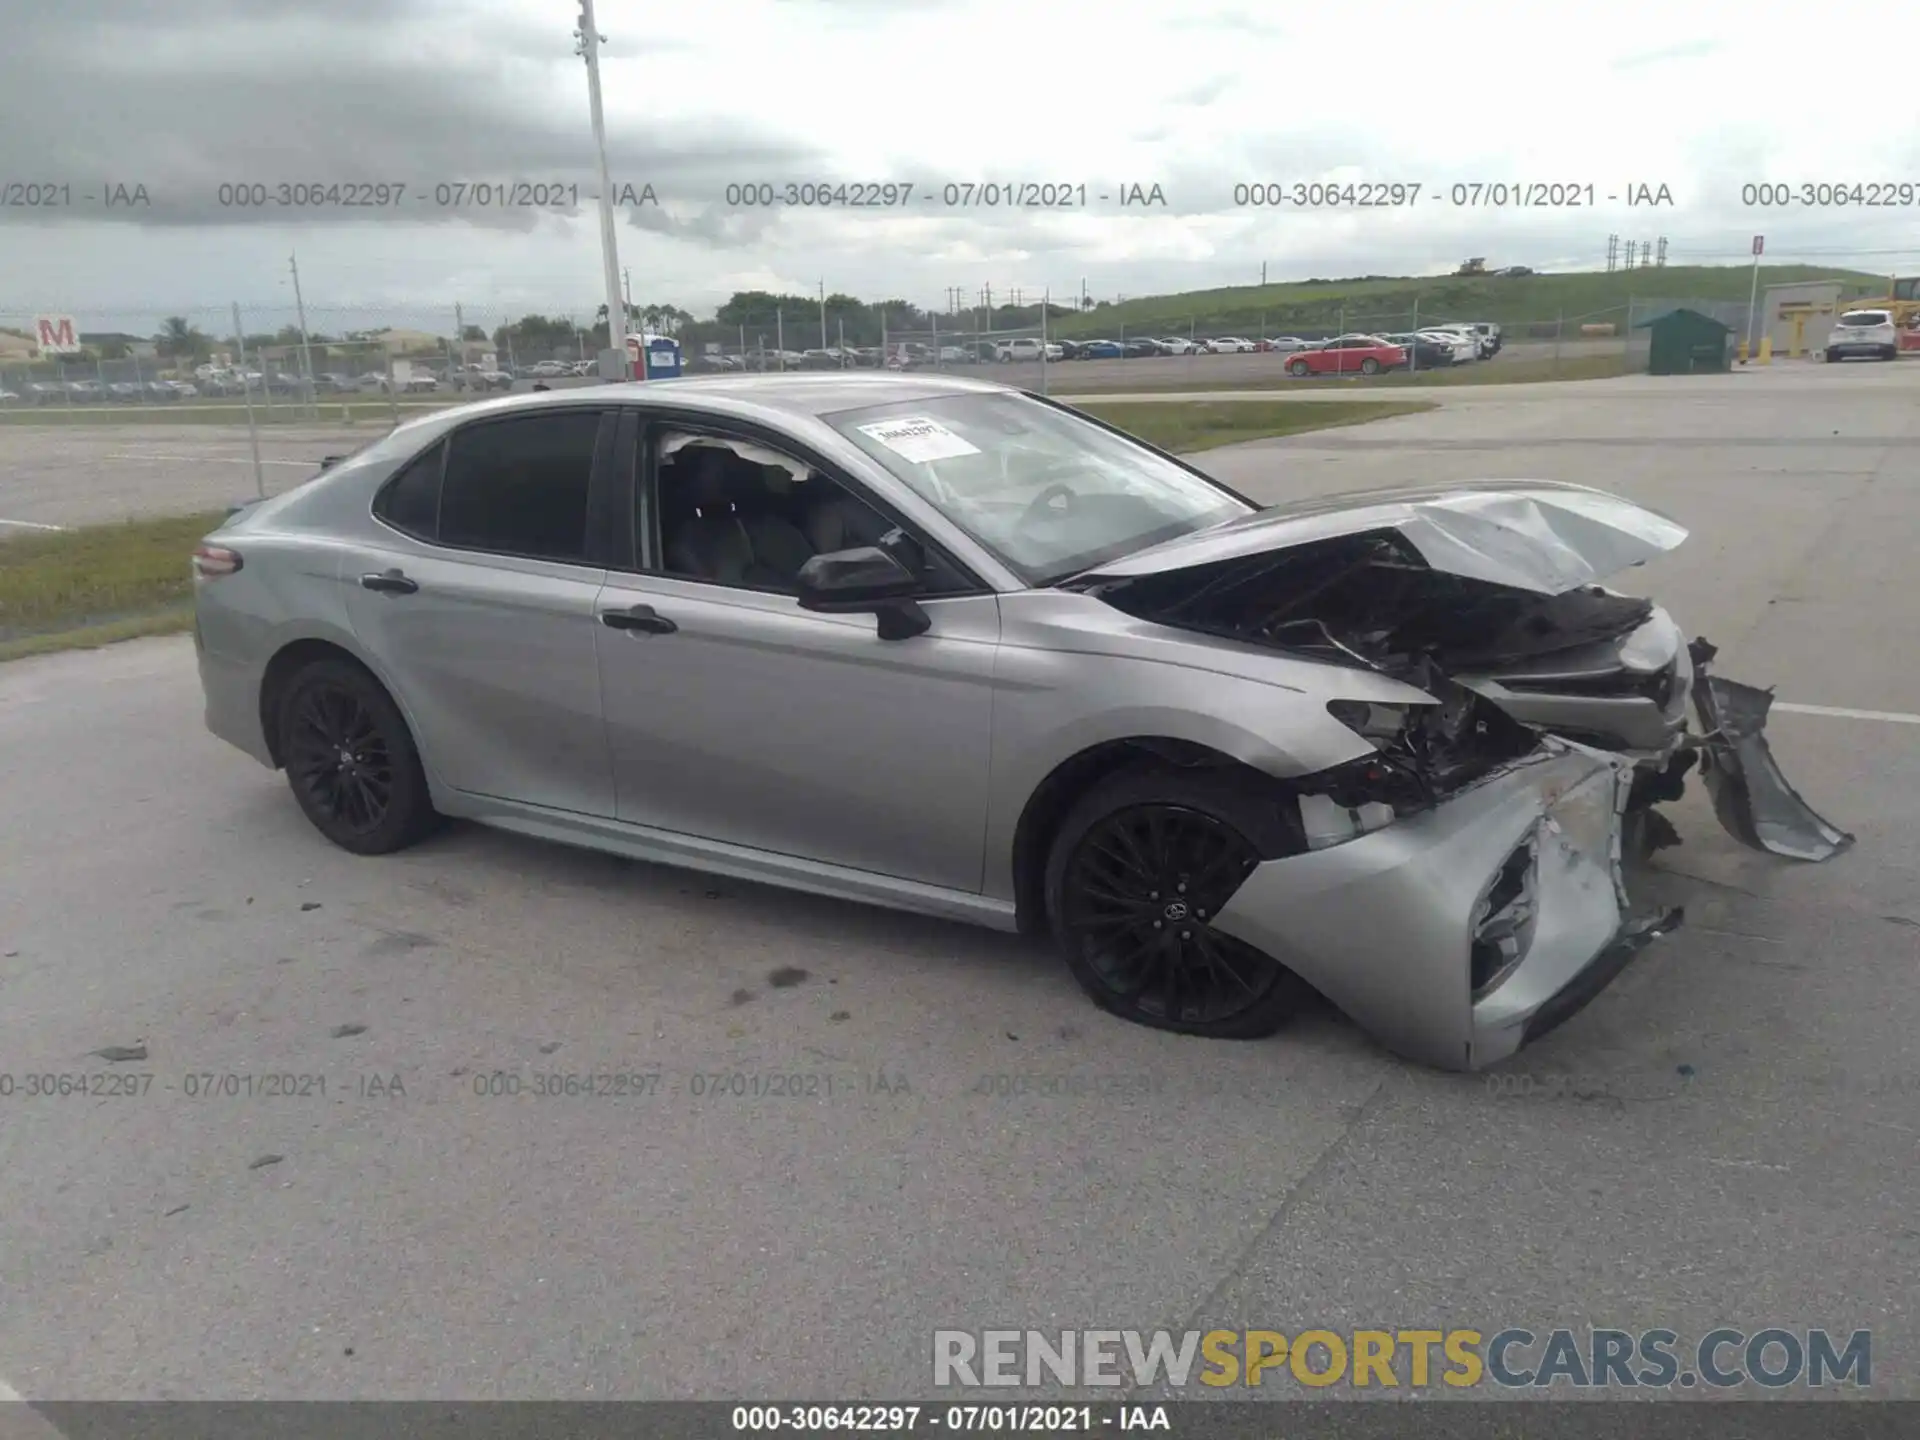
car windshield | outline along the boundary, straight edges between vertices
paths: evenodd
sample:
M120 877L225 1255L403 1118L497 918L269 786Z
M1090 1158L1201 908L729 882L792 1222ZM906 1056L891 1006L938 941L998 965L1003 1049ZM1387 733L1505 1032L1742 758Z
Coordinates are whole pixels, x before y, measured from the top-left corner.
M1868 327L1884 325L1890 322L1889 313L1882 311L1857 311L1844 314L1841 318L1840 325L1847 327Z
M1140 549L1252 514L1254 508L1165 457L1068 411L1014 392L995 392L952 396L838 413L822 417L835 429L953 521L1028 584L1041 588Z

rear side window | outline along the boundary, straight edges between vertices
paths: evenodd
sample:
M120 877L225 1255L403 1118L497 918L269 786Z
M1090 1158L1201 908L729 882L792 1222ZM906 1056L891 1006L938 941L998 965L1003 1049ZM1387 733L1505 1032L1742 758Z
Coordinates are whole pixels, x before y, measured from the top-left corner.
M598 411L582 410L528 416L468 426L452 436L440 500L439 543L451 546L577 563L586 563L589 488L601 418Z
M412 461L385 485L375 500L374 513L388 525L416 538L431 542L436 537L442 468L446 446L442 441Z

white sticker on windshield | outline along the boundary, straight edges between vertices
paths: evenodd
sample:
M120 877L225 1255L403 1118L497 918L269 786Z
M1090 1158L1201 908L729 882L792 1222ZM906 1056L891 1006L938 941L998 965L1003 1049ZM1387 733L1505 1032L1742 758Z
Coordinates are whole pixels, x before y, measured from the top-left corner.
M914 464L983 453L978 448L930 418L921 416L910 416L856 427L878 442Z

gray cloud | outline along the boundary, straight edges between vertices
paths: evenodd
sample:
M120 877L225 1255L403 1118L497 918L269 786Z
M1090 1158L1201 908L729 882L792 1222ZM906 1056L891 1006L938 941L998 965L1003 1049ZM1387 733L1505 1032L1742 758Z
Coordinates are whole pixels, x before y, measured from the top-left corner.
M100 0L85 8L31 5L7 28L15 59L0 95L0 177L72 187L77 210L11 210L7 222L86 219L160 226L291 224L310 227L395 219L530 231L548 214L589 212L598 189L583 71L564 23L534 25L522 16L427 5L401 11L388 0L330 0L323 14L296 0L200 0L144 8L130 0ZM707 198L742 166L791 172L823 169L825 156L747 121L677 125L671 117L607 137L615 187L653 185L659 198ZM536 207L494 200L496 187L522 180L581 203ZM80 200L110 184L144 188L147 204L107 208ZM459 43L426 48L419 28L434 20L457 29ZM363 187L383 183L406 187L398 201ZM643 228L672 227L671 220L635 215Z
M0 99L0 180L145 184L148 209L0 213L0 260L15 307L46 296L55 309L118 293L150 306L232 294L280 303L287 250L297 248L312 300L398 297L439 314L441 295L526 308L598 304L592 143L568 0L324 0L32 0L10 7ZM1153 159L1127 174L1081 174L1069 163L1017 178L1163 186L1170 207L1157 220L1108 204L1065 224L1057 213L913 206L907 227L884 215L726 207L728 182L874 179L786 126L823 84L950 110L958 133L993 87L954 82L936 56L904 56L850 82L824 72L814 53L842 54L856 34L935 7L956 26L979 23L961 0L803 0L809 30L834 32L765 93L745 91L728 65L755 37L719 32L709 46L652 37L636 8L606 0L610 102L624 110L618 85L644 83L660 104L608 136L615 186L653 186L659 204L622 209L621 256L657 297L694 307L736 277L782 276L866 295L903 294L924 303L950 285L1091 287L1105 296L1254 283L1264 260L1279 277L1446 270L1471 253L1539 268L1599 265L1610 231L1635 240L1674 236L1676 255L1738 261L1754 230L1768 233L1768 258L1799 248L1912 244L1879 238L1913 212L1753 214L1738 202L1742 180L1905 179L1920 168L1920 130L1902 136L1908 163L1894 175L1774 175L1779 115L1733 110L1714 128L1621 160L1621 174L1539 178L1691 184L1679 211L1519 212L1318 213L1234 207L1236 183L1309 181L1334 170L1435 188L1487 175L1406 161L1411 127L1445 129L1453 116L1393 113L1374 124L1279 93L1226 124L1232 105L1211 63L1181 68L1122 103L1110 124ZM414 200L399 209L222 206L221 184L404 182ZM515 180L580 187L579 207L439 206L434 184ZM1282 26L1206 4L1168 16L1170 28L1233 45L1278 36ZM944 173L904 153L884 173L922 186L991 176L990 154L973 175ZM1698 40L1626 57L1627 71L1709 54ZM690 119L676 111L679 95L724 98L732 119ZM1051 86L1034 112L1039 135L1076 92ZM1458 148L1505 147L1497 125ZM429 242L393 220L439 224ZM1154 56L1139 52L1129 62L1150 78ZM1613 123L1596 108L1592 134Z

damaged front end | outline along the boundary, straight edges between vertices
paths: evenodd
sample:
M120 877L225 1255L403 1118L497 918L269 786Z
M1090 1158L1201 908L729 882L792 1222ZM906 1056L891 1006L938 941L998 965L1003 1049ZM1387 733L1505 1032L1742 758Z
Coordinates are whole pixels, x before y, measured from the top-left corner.
M1680 841L1677 831L1654 807L1681 797L1688 772L1700 769L1722 824L1742 844L1794 859L1825 860L1845 850L1853 838L1821 818L1787 785L1764 737L1768 693L1707 673L1715 649L1702 639L1689 646L1670 617L1651 601L1607 591L1595 579L1678 545L1686 532L1664 518L1597 491L1537 484L1356 498L1348 507L1323 502L1263 516L1134 557L1068 584L1142 620L1390 676L1439 696L1468 692L1491 705L1474 712L1483 733L1493 713L1529 736L1547 735L1626 758L1636 773L1626 816L1626 849L1637 858ZM1418 777L1445 789L1435 758L1461 749L1457 736L1438 749L1402 757Z
M1383 1043L1411 1059L1445 1069L1474 1070L1505 1059L1583 1007L1650 941L1680 924L1680 910L1636 915L1628 893L1621 842L1633 766L1619 756L1549 737L1430 802L1403 795L1392 820L1340 839L1325 835L1305 854L1264 862L1254 869L1212 923L1219 930L1279 959ZM1325 775L1297 781L1303 795L1324 793ZM1335 804L1356 795L1325 796Z
M1640 912L1628 892L1629 864L1680 838L1655 807L1680 798L1689 772L1700 771L1721 823L1740 843L1784 857L1825 861L1853 842L1814 812L1786 781L1763 736L1771 694L1711 674L1714 647L1685 637L1657 604L1601 588L1598 579L1675 547L1686 533L1671 522L1600 492L1533 484L1314 504L1261 516L1143 553L1067 584L1140 620L1389 677L1413 688L1429 703L1326 702L1329 714L1372 745L1372 754L1284 782L1298 808L1303 852L1259 863L1212 925L1281 961L1392 1049L1438 1068L1474 1070L1505 1059L1585 1006L1648 944L1681 923L1680 909Z

